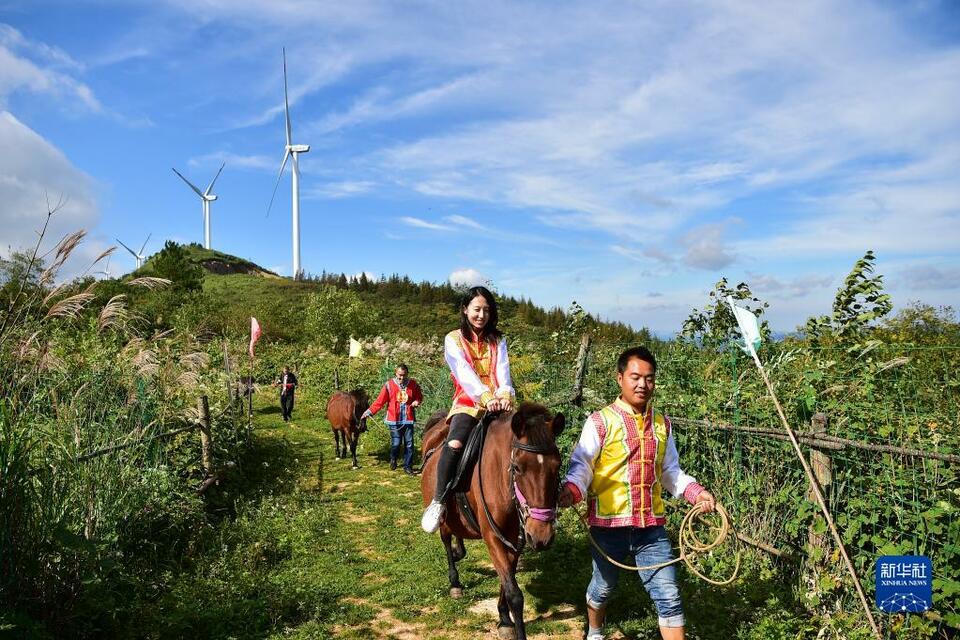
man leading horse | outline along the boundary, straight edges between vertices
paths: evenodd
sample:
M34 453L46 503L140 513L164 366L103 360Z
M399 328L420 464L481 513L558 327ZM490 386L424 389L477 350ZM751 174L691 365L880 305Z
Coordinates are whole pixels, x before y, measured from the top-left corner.
M586 591L588 627L587 640L601 640L607 601L619 578L619 570L606 556L619 562L629 555L639 568L673 560L673 551L665 530L664 488L677 497L682 497L692 504L700 504L703 513L715 510L715 498L681 469L669 419L652 408L656 379L656 359L646 347L636 347L622 352L617 363L617 381L622 392L616 401L589 416L571 458L570 467L559 497L560 507L567 507L586 498L591 535L604 553L591 546L594 573ZM661 636L666 640L683 640L685 621L674 563L659 568L639 571L640 579L656 606Z

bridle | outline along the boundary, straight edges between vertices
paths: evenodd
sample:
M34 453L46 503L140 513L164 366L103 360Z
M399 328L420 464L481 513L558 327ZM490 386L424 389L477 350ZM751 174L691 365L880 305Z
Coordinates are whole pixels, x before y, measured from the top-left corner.
M533 507L529 505L517 482L517 468L515 454L516 450L539 454L545 454L557 452L556 445L539 447L521 442L514 438L511 447L510 482L514 490L514 498L520 513L521 523L524 527L527 519L532 518L539 521L549 523L555 521L557 516L557 507L549 508Z
M478 425L482 429L479 455L477 463L478 469L478 480L480 491L480 499L487 521L496 537L509 549L515 553L519 554L524 546L525 539L524 532L527 519L531 517L536 520L544 522L552 522L556 520L557 508L531 507L517 484L517 472L515 454L517 450L539 454L551 454L557 451L555 444L539 446L521 442L514 436L511 445L510 468L510 484L513 488L513 502L517 511L520 525L517 545L508 540L494 520L488 509L484 493L482 470L482 459L485 446L486 429L490 423Z

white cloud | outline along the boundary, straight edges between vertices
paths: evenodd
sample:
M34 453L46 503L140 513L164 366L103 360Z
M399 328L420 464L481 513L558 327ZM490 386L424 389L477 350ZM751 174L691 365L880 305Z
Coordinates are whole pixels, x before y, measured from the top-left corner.
M372 272L368 271L363 271L347 276L349 280L358 281L360 280L361 276L366 276L367 281L375 281L379 279L378 275Z
M304 197L310 199L337 199L358 196L374 190L377 186L377 182L366 180L346 180L348 181L333 182L310 188L305 192Z
M812 292L828 288L837 281L838 277L810 274L789 278L781 278L771 275L766 275L747 271L747 282L756 294L773 294L779 297L789 296L794 297L801 297L806 296Z
M408 216L403 216L399 218L402 223L412 227L423 229L448 232L453 230L448 226L430 222L419 218Z
M78 103L91 112L102 112L102 106L89 87L60 69L71 71L79 70L80 65L59 49L26 39L20 32L8 25L0 24L0 107L6 106L10 95L19 91L56 96L61 99L64 106ZM38 59L33 61L29 55Z
M730 265L736 260L736 256L729 250L723 238L724 224L707 224L691 230L683 237L681 242L686 249L683 259L685 264L695 268L707 270L717 270Z
M477 230L485 230L485 227L471 218L460 215L452 215L444 217L446 221L458 226L471 228Z
M917 265L903 268L894 275L892 284L899 288L907 289L911 291L954 290L960 288L960 267L956 266L928 265Z
M44 245L47 249L62 236L80 229L91 229L97 224L99 215L95 199L92 179L74 166L61 151L6 111L0 111L0 149L17 150L17 153L0 153L0 253L6 255L9 247L14 249L32 247L36 241L36 232L42 228L46 215L48 199L52 206L62 198L65 204L52 218Z
M490 286L490 280L479 271L472 268L463 268L451 272L448 278L451 285L455 287L462 286L466 287L481 286Z
M192 167L218 169L221 164L225 164L225 170L232 168L266 171L276 173L279 169L281 159L274 158L263 155L243 155L225 151L217 151L188 159L188 165Z

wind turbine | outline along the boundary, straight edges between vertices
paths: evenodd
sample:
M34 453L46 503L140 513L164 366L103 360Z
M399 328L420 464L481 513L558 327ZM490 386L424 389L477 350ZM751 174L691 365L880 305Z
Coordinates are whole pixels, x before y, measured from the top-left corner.
M129 247L123 243L118 238L117 240L126 250L132 254L136 261L136 268L138 269L142 267L144 260L145 256L143 255L143 251L152 234L148 234L147 238L144 242L139 252L135 252Z
M217 200L217 196L211 193L213 186L223 169L225 164L223 163L214 178L210 183L205 191L201 192L198 188L173 167L172 170L201 198L204 227L204 248L211 249L210 212L210 203Z
M299 279L302 274L300 263L299 186L299 153L307 153L310 149L309 145L292 143L292 134L288 96L285 51L284 47L283 55L284 90L285 104L286 139L285 151L267 214L269 213L288 158L292 158L292 237L293 275L294 279Z

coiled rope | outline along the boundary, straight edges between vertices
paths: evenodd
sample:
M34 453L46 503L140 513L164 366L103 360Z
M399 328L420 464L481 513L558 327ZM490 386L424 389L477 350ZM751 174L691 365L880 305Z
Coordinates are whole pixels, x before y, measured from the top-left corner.
M574 509L586 531L591 543L605 559L614 565L623 569L635 571L656 570L683 561L691 572L710 584L721 586L732 583L738 575L741 562L741 551L737 536L731 536L736 550L736 560L734 569L730 577L724 580L715 580L705 575L695 566L694 561L698 554L706 553L722 545L733 530L728 513L720 503L716 503L715 509L720 521L716 536L712 541L704 542L699 538L694 529L694 523L699 520L705 520L707 515L703 510L703 505L698 503L691 506L682 520L679 536L679 556L666 562L645 566L628 565L615 560L606 553L592 535L585 510Z

